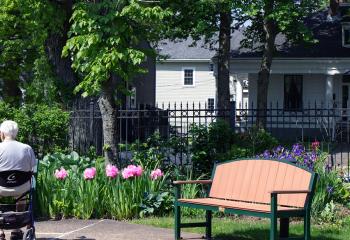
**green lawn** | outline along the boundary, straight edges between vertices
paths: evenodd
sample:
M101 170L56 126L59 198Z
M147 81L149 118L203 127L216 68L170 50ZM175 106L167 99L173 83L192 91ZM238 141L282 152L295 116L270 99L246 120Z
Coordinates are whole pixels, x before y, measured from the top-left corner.
M267 220L220 218L213 218L213 236L218 240L258 240L269 239L269 221ZM338 230L330 227L312 226L312 239L327 240L350 240L350 223ZM147 218L134 220L131 222L138 224L150 225L165 228L173 228L174 221L173 217L164 217L160 218ZM290 235L294 237L302 236L303 232L303 228L302 223L291 223ZM186 231L204 234L204 228L195 228L191 229L184 229L181 231ZM204 219L198 218L199 219L182 218L182 222L204 221Z

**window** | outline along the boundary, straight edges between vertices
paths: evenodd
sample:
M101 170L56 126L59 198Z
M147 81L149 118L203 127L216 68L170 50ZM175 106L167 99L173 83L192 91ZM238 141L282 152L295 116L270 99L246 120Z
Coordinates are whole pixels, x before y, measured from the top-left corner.
M242 83L243 90L248 90L249 86L249 82L246 78L246 80L243 80L243 85Z
M209 111L214 111L215 105L215 103L214 98L208 98L208 107Z
M136 98L136 87L131 87L127 88L129 89L129 94L131 95L127 96L126 101L126 105L128 108L129 109L136 109L137 105Z
M183 70L183 80L184 78L183 82L184 86L194 86L194 69L192 68L186 68L184 69Z
M302 75L285 75L284 78L284 109L287 110L301 110L302 108Z
M342 39L343 47L350 47L350 26L347 22L347 24L343 24L342 29Z
M137 103L136 102L136 87L132 87L131 90L130 103L130 107L132 108L136 108Z

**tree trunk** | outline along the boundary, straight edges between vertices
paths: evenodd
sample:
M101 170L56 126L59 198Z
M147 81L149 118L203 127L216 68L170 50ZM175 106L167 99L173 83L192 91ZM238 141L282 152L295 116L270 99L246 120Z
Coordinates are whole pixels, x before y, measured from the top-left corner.
M117 110L114 95L115 88L114 79L110 76L109 80L103 83L100 96L98 100L99 107L101 112L103 129L103 137L104 145L103 147L106 163L118 163L117 158L117 123L116 125Z
M62 50L66 43L70 26L69 20L71 17L73 4L72 0L67 0L63 2L61 7L65 10L65 21L63 27L62 33L53 33L49 35L46 41L46 51L49 61L53 66L56 74L60 81L62 88L66 90L63 94L63 98L69 98L74 89L78 82L74 72L71 67L72 63L69 57L63 58L62 55Z
M19 106L21 101L22 95L21 89L19 88L20 84L20 80L17 76L17 78L9 78L7 75L3 80L3 87L2 91L3 99L6 103L8 103L12 106Z
M220 13L220 20L219 39L219 43L218 66L217 91L217 99L218 115L222 117L226 115L225 120L229 122L229 112L223 110L230 108L230 66L230 50L231 28L231 15L230 11L225 11Z
M333 16L337 15L338 10L339 6L339 0L330 0L329 7L330 5L330 15Z
M258 75L257 98L257 121L256 123L259 128L266 128L267 101L269 80L270 76L271 65L272 63L275 46L275 42L276 34L274 20L266 18L273 12L273 0L272 0L265 4L264 15L264 26L265 40L263 53L261 65Z

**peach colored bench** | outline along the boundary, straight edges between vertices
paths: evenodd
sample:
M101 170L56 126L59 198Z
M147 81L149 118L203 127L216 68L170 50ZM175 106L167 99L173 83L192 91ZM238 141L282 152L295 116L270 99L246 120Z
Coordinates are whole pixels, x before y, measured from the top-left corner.
M311 204L317 177L315 173L304 168L285 161L278 160L256 159L241 159L218 164L214 168L211 180L177 181L173 182L175 189L175 240L180 239L180 234L181 228L192 227L206 227L206 238L211 240L211 227L212 211L218 211L227 213L252 216L270 218L271 222L270 233L270 240L278 239L277 230L277 219L280 218L280 233L279 237L288 239L289 232L289 217L304 217L304 239L310 240L310 214ZM186 199L181 199L181 184L210 184L209 194L206 198ZM206 210L206 221L201 223L181 223L181 216L180 207L188 207Z

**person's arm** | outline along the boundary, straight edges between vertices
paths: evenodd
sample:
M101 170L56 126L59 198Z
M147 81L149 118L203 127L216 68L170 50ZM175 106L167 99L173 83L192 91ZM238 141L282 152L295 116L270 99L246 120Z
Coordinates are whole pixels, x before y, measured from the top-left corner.
M37 160L35 156L35 154L32 148L30 147L29 146L29 151L31 166L31 171L35 173L37 170L36 165L37 167Z

